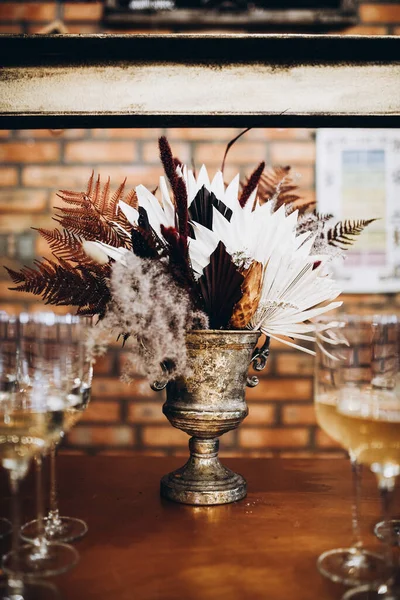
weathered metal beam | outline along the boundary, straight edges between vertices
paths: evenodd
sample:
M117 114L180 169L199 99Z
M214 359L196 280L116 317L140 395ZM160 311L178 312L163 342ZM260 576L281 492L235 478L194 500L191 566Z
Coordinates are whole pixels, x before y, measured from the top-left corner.
M164 125L219 126L223 125L286 126L400 126L400 37L365 37L290 35L167 35L99 35L90 36L0 36L0 127L133 126L148 127Z

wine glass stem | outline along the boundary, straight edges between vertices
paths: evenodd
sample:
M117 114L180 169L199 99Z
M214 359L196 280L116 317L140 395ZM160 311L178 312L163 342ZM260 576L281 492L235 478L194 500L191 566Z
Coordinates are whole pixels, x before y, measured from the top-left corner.
M379 477L379 488L381 503L383 520L385 524L385 529L388 534L384 536L385 548L385 552L386 564L391 575L395 574L395 565L396 565L394 549L397 544L395 533L391 525L391 516L390 507L393 489L394 489L394 478L389 478Z
M53 529L60 526L60 519L58 505L57 483L56 476L56 454L57 448L56 444L52 444L50 452L50 509L47 518L47 526Z
M352 547L359 550L363 547L360 524L360 517L361 487L362 465L358 463L356 457L350 452L350 458L352 473L353 500L352 505L352 524L353 542Z
M7 583L9 590L10 597L14 597L22 596L23 590L24 588L19 565L19 541L21 521L20 510L19 488L20 476L16 470L9 470L9 476L11 495L12 529L11 547L12 555L12 575L8 575Z
M36 476L36 500L37 510L38 536L34 541L34 544L38 552L41 556L45 556L47 553L47 542L45 534L44 525L43 491L42 472L42 456L38 454L35 458Z

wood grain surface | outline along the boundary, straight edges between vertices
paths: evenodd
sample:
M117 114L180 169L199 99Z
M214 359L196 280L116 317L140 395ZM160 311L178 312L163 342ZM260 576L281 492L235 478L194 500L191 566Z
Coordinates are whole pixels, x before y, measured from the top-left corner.
M61 456L59 460L60 502L62 513L86 519L89 527L88 535L76 545L81 555L80 563L75 569L55 580L64 600L309 600L333 600L341 598L344 588L326 581L317 572L315 562L321 551L347 545L351 539L351 485L349 463L340 459L225 459L226 464L246 477L249 491L246 499L235 504L212 507L191 507L164 501L159 497L159 480L162 475L182 464L182 458ZM365 472L363 480L363 530L367 545L379 550L379 544L372 535L373 524L379 519L379 504L375 481L371 473ZM31 516L33 510L32 481L25 483L25 517ZM0 506L4 509L4 496Z

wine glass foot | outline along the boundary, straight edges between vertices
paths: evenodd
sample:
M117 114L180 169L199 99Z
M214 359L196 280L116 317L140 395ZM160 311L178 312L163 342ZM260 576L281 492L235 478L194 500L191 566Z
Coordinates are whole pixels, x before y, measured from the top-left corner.
M9 520L4 518L0 518L0 540L4 538L11 533L12 529L12 525L10 521Z
M317 567L321 575L335 582L350 586L358 586L364 584L373 584L385 580L387 573L387 569L384 559L378 554L373 553L369 551L352 548L341 548L327 551L320 555L317 561Z
M33 581L29 582L24 581L22 588L10 588L9 584L5 582L0 583L0 600L59 600L61 597L56 587L53 585L46 582Z
M53 542L71 542L80 539L87 533L88 529L87 524L82 520L70 517L59 517L56 521L48 519L44 519L45 536L48 541ZM25 524L21 529L21 538L25 541L32 543L39 537L41 530L36 519Z
M387 541L388 543L390 540L393 546L400 546L400 519L394 519L387 522L386 521L382 521L376 524L374 528L374 533L377 538L383 542Z
M399 597L397 593L392 592L384 583L378 587L372 588L368 585L357 587L347 591L343 596L341 600L398 600Z
M5 573L11 575L15 572L16 564L18 568L18 572L22 573L24 578L39 577L49 577L63 573L69 570L75 566L79 559L79 555L75 548L66 544L56 543L46 543L42 549L38 546L30 545L26 545L19 548L16 556L12 551L4 556L2 566Z

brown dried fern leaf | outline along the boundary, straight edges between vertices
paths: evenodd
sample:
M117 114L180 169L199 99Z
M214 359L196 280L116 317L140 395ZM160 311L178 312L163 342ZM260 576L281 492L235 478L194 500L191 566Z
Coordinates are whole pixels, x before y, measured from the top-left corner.
M327 240L329 244L340 248L344 250L348 246L352 245L355 241L354 238L361 234L364 228L376 220L377 219L371 219L367 220L347 220L339 222L332 228L326 231L323 235Z
M297 201L301 198L296 192L298 186L294 184L290 175L291 166L287 166L285 167L268 167L261 176L258 187L258 198L261 203L271 201L275 201L275 212L284 204L288 206Z
M69 230L75 235L85 239L99 241L118 247L130 247L130 232L131 226L128 221L118 207L119 202L123 197L126 180L121 184L110 198L110 178L102 188L99 176L94 184L93 172L85 192L77 192L65 190L60 191L58 195L68 206L55 207L59 212L55 217L56 221L60 223L62 227ZM131 205L135 205L136 195L132 190L124 201Z
M109 266L91 265L75 267L64 261L59 264L47 258L42 261L35 261L35 268L25 267L19 272L6 268L8 273L13 281L18 286L10 289L18 291L29 292L42 297L46 304L56 305L79 306L78 312L85 311L85 314L97 314L101 317L104 316L107 304L112 299L108 285L110 274Z
M36 229L47 242L52 252L56 258L66 261L70 261L76 263L93 263L87 255L82 248L82 239L70 231L64 229L61 231L57 229L51 230L40 228Z

